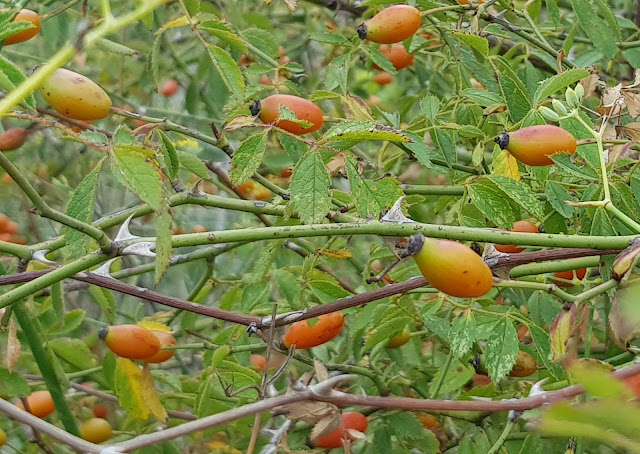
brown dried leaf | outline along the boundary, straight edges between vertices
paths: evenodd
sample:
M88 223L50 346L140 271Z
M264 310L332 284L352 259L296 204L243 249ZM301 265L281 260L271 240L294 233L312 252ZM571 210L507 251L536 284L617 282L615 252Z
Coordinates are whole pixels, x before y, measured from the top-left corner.
M635 145L635 141L630 141L622 145L614 145L608 149L608 162L615 164L620 158L626 157L632 159L638 159L638 153L631 148Z
M341 423L341 416L339 412L336 412L335 414L327 416L319 421L314 426L310 436L310 440L314 440L321 436L325 435L334 431L337 430Z
M366 440L367 438L365 434L355 429L346 429L345 431L350 439L353 438L355 439Z
M374 118L368 105L360 98L350 94L341 96L341 104L347 120L364 121L374 121Z
M320 361L316 359L314 359L314 366L316 374L317 380L319 382L321 382L325 381L329 379L329 374L327 369L324 364Z
M609 115L614 116L620 113L621 110L624 105L624 100L621 93L622 88L622 84L615 85L617 86L607 88L604 92L601 99L601 106L597 107L598 112L602 115L606 114Z
M338 407L332 404L321 402L299 402L280 407L289 412L289 417L293 420L301 420L310 425L314 425L324 418L329 417L334 417L334 415L339 414Z
M640 122L632 122L620 127L619 126L619 131L627 136L632 139L636 140L640 140Z
M599 80L599 75L595 72L584 78L580 82L584 89L584 99L588 98L594 94L597 88Z
M289 9L292 13L295 12L297 5L297 0L284 0L284 1Z
M332 176L334 176L345 169L345 158L343 153L338 153L326 164L327 172Z
M637 118L640 114L640 94L634 93L627 91L623 91L622 95L628 110L629 114L632 118Z
M640 331L640 314L637 309L637 302L640 297L640 278L636 277L622 283L617 289L611 302L611 309L609 317L609 324L611 328L614 339L621 347L626 348L627 343L637 335Z
M17 337L17 326L12 317L9 325L9 329L7 345L7 368L11 374L13 368L17 361L20 355L21 351L21 345Z

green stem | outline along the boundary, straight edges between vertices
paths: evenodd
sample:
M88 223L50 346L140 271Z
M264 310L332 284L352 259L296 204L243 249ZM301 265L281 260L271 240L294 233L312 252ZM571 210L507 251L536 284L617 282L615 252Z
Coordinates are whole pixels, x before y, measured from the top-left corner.
M0 308L5 307L22 299L53 284L108 260L110 256L99 254L91 254L61 267L51 272L37 278L0 296Z
M588 309L588 315L587 313L588 320L586 336L584 343L584 358L590 358L591 354L591 338L593 330L593 317L594 313L593 306L589 304Z
M602 294L618 285L618 282L612 279L602 283L597 286L575 296L575 302L576 304L584 301L588 301L598 295Z
M29 247L22 245L8 242L4 241L0 241L0 253L4 253L13 255L22 259L28 260L32 257L29 249Z
M404 193L407 195L417 194L422 195L443 195L460 196L464 195L465 189L463 185L454 186L436 185L403 185Z
M36 317L27 308L23 302L13 306L13 311L40 371L40 372L53 400L60 419L67 432L77 436L79 433L75 418L70 409L65 399L65 392L63 384L67 377L60 377L57 371L62 369L54 366L56 361L53 355L46 347L46 341L42 334L42 330ZM19 289L29 284L17 288L11 291Z
M0 166L9 174L31 201L42 216L53 220L73 229L81 232L96 240L102 250L108 253L112 250L112 243L110 239L104 232L90 224L85 223L81 221L56 210L48 206L48 205L36 190L7 157L4 153L0 153Z
M430 237L464 241L490 242L500 244L513 244L548 247L569 247L603 249L625 249L637 236L589 236L550 234L543 235L530 233L505 232L495 229L482 229L454 226L414 223L395 223L374 221L360 223L316 224L254 228L174 235L171 242L174 247L181 247L242 241L252 242L265 240L344 235L363 235L408 236L420 233ZM153 238L139 238L126 243L127 245L143 241L149 241ZM342 215L333 215L333 218L339 221Z
M552 294L568 302L574 302L576 297L555 286L548 284L535 282L517 281L508 280L506 281L501 281L494 283L494 287L499 288L520 288L534 290L542 290Z
M530 275L537 275L547 273L591 267L595 267L599 265L600 261L600 256L593 256L591 257L584 257L547 262L537 263L531 263L517 266L511 269L509 276L514 279Z
M610 202L605 204L605 209L611 213L619 220L628 227L636 232L640 233L640 224L639 224L617 208L612 202Z
M497 453L504 443L515 425L515 421L511 418L509 418L500 436L493 445L487 453L488 454L493 454Z
M438 395L443 384L449 369L452 363L453 359L453 353L451 349L448 355L444 366L440 370L440 375L437 382L430 392L430 399L435 399Z

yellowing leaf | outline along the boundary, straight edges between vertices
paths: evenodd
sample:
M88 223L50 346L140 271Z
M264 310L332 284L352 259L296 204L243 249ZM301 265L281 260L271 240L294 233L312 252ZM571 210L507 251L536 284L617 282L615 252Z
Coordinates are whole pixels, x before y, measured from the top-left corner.
M495 175L506 176L519 181L521 177L519 171L517 161L507 150L502 150L495 155L493 160L494 172Z
M119 357L116 362L115 379L115 390L118 397L120 406L127 411L130 417L141 420L146 420L149 416L150 412L149 406L145 399L142 389L142 372L135 363L128 359Z
M145 364L142 371L141 379L141 389L144 400L150 412L159 421L164 423L167 419L167 413L160 401L148 364Z
M17 361L20 355L21 349L21 345L17 337L17 326L12 317L9 326L9 331L7 343L7 368L10 373L13 371L13 367Z
M340 259L348 259L352 257L352 253L349 251L344 249L336 250L323 250L325 249L319 251L324 256L329 258Z
M557 315L552 324L550 330L551 349L554 363L560 361L567 355L567 344L571 335L572 329L576 316L576 305L571 305L569 309L564 309Z
M183 16L178 18L171 21L165 23L156 33L156 34L160 34L169 29L181 27L190 25L189 24L189 20L187 16Z
M148 319L145 319L141 321L136 324L149 330L154 331L171 332L171 329L166 325L162 323Z

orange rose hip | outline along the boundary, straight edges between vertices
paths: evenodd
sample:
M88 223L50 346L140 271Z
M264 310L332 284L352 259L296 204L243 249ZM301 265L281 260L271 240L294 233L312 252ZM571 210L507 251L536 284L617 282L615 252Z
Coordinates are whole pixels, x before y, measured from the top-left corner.
M151 357L160 351L160 341L154 332L137 325L129 324L127 325L116 325L103 328L99 334L99 338L104 341L108 348L116 355L124 358L135 359L142 359Z
M35 391L26 397L27 404L29 408L29 413L39 418L43 418L54 412L55 408L54 402L49 391L43 391ZM21 409L25 410L24 404L20 400L16 405Z
M167 361L175 355L175 350L165 350L161 349L152 356L143 358L142 360L147 363L161 363ZM160 343L160 347L172 346L178 344L175 338L170 332L158 331L151 331L157 338Z
M357 29L358 34L361 39L367 39L373 42L381 44L389 44L398 43L414 35L421 26L422 19L419 10L412 6L406 5L394 5L384 9L367 21L360 25Z
M4 41L4 45L12 45L26 41L32 38L38 34L41 28L41 17L35 12L28 9L23 9L15 16L14 22L24 21L29 22L33 25L33 27L7 37Z
M550 156L558 153L564 153L573 154L576 150L577 146L577 142L574 136L569 132L564 129L554 125L535 125L520 129L511 133L503 132L496 140L501 149L506 149L510 153L518 160L526 164L533 166L544 166L554 164Z
M311 325L308 320L304 320L293 323L289 328L283 338L283 343L285 347L290 348L293 344L298 349L305 349L314 347L325 343L336 337L342 330L344 326L344 315L340 312L335 312L328 314L320 315L315 323Z
M353 441L357 439L349 435L347 431L349 429L353 429L361 432L365 432L368 426L368 421L365 415L357 412L344 412L339 427L334 431L316 438L309 443L315 448L332 449L342 447L344 438Z
M278 127L294 134L306 134L317 130L322 127L324 120L322 110L312 102L306 99L292 95L275 94L268 97L261 101L256 101L251 107L251 111L253 115L259 115L260 119L263 123L273 123ZM280 120L280 106L285 107L296 115L298 120L308 121L311 125L307 127L285 119Z
M532 221L526 220L521 221L516 221L510 231L513 232L539 233L538 227ZM517 247L519 246L513 244L507 245L496 244L495 246L496 250L505 253L518 253L524 251L525 248Z

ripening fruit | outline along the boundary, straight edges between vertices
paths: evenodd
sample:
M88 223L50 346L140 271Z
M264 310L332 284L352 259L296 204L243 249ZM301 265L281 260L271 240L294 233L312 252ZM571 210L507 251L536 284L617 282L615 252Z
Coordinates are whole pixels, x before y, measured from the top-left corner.
M190 233L203 233L207 231L207 228L199 224L197 224L192 228L192 232Z
M142 360L147 363L161 363L167 361L175 355L175 350L160 349L158 352L151 356L143 358ZM175 337L169 332L159 331L151 331L158 339L160 343L160 347L172 346L177 344Z
M474 374L471 379L471 384L472 382L473 387L487 386L491 384L492 380L486 375L480 374Z
M408 342L410 338L410 332L406 327L402 332L392 337L387 344L386 348L392 349L401 347Z
M35 391L26 398L28 406L30 410L29 412L36 417L43 418L54 412L55 408L54 402L49 391ZM25 411L23 403L20 401L15 405Z
M14 150L20 147L24 144L29 133L28 129L20 128L9 128L0 134L0 151L5 152Z
M429 414L423 414L418 417L420 422L424 428L430 431L435 435L439 442L441 451L446 450L448 443L448 439L445 431L443 427L433 415Z
M567 280L572 281L576 276L580 281L585 277L586 273L586 268L582 268L575 270L575 277L574 276L574 270L569 270L557 272L553 273L555 277ZM556 281L555 284L562 287L570 287L574 284L560 281Z
M26 41L32 38L38 34L41 28L41 20L39 15L34 11L27 9L23 9L15 16L14 22L23 21L29 22L34 26L31 28L7 37L4 41L4 45L11 45Z
M179 88L179 83L174 79L168 79L163 82L160 88L160 92L163 96L168 97L172 97L178 92Z
M104 341L108 348L115 354L123 358L136 359L142 359L151 357L160 351L160 341L155 333L138 325L129 324L127 325L118 325L106 327L101 330L99 334L99 338Z
M576 151L577 143L575 137L569 132L555 125L535 125L520 129L511 133L503 132L496 140L500 147L507 150L518 160L526 164L533 166L544 166L554 164L549 156L558 153L567 153L572 154Z
M421 25L422 19L419 10L412 6L406 5L394 5L384 9L357 28L358 35L362 39L368 39L373 42L381 44L391 44L401 42L415 34Z
M269 360L268 369L280 369L284 365L287 360L287 356L272 351ZM261 371L265 370L266 362L266 356L257 354L251 354L249 360L254 369Z
M0 446L2 446L6 444L8 439L7 435L4 430L3 431L0 427Z
M636 397L636 399L640 399L640 375L635 375L624 379L624 382L627 387L632 390Z
M374 77L373 79L377 84L382 85L386 85L392 83L394 78L390 73L384 72L378 72Z
M98 120L107 116L112 105L110 97L100 86L88 78L80 74L63 68L58 68L43 83L40 90L48 104L59 113L67 117L78 120Z
M112 437L112 428L110 424L107 420L100 418L92 418L83 423L79 428L80 436L85 440L96 444L101 443Z
M95 417L98 418L106 418L108 413L108 409L106 405L104 404L97 404L93 407L92 411Z
M415 58L413 55L409 54L405 47L400 43L396 43L389 46L384 45L380 47L380 51L392 64L398 70L409 66L413 63ZM381 68L375 64L372 66L376 69L380 70Z
M430 285L442 292L455 297L481 297L490 291L493 285L493 279L491 270L479 255L466 245L454 241L426 238L421 234L412 236L409 242L409 251L413 256L420 270Z
M344 412L342 415L342 420L339 427L335 431L321 436L310 442L313 448L331 449L343 447L343 440L347 438L352 441L356 441L356 438L351 436L345 431L349 429L354 429L360 432L365 432L368 425L368 421L365 415L357 412Z
M260 120L264 123L275 123L275 126L295 134L306 134L317 130L322 127L324 121L322 110L312 102L306 99L297 96L280 94L274 94L261 101L256 101L251 107L251 111L254 116L259 114ZM305 128L301 125L291 121L285 120L279 120L280 114L280 106L284 106L295 114L298 119L310 122L311 126Z
M286 348L290 348L293 344L298 349L304 349L311 348L326 343L338 335L344 327L344 315L340 312L335 312L327 314L320 315L312 326L307 319L293 323L283 337L283 343Z
M513 228L509 231L514 232L539 233L538 227L532 221L526 220L514 222ZM525 249L512 244L508 245L495 244L495 248L499 251L505 253L518 253L523 251Z
M484 0L456 0L459 4L464 5L471 3L474 4L480 4L484 3Z
M519 351L514 366L507 376L514 377L526 377L531 375L537 372L537 365L535 360L531 354L522 351Z

